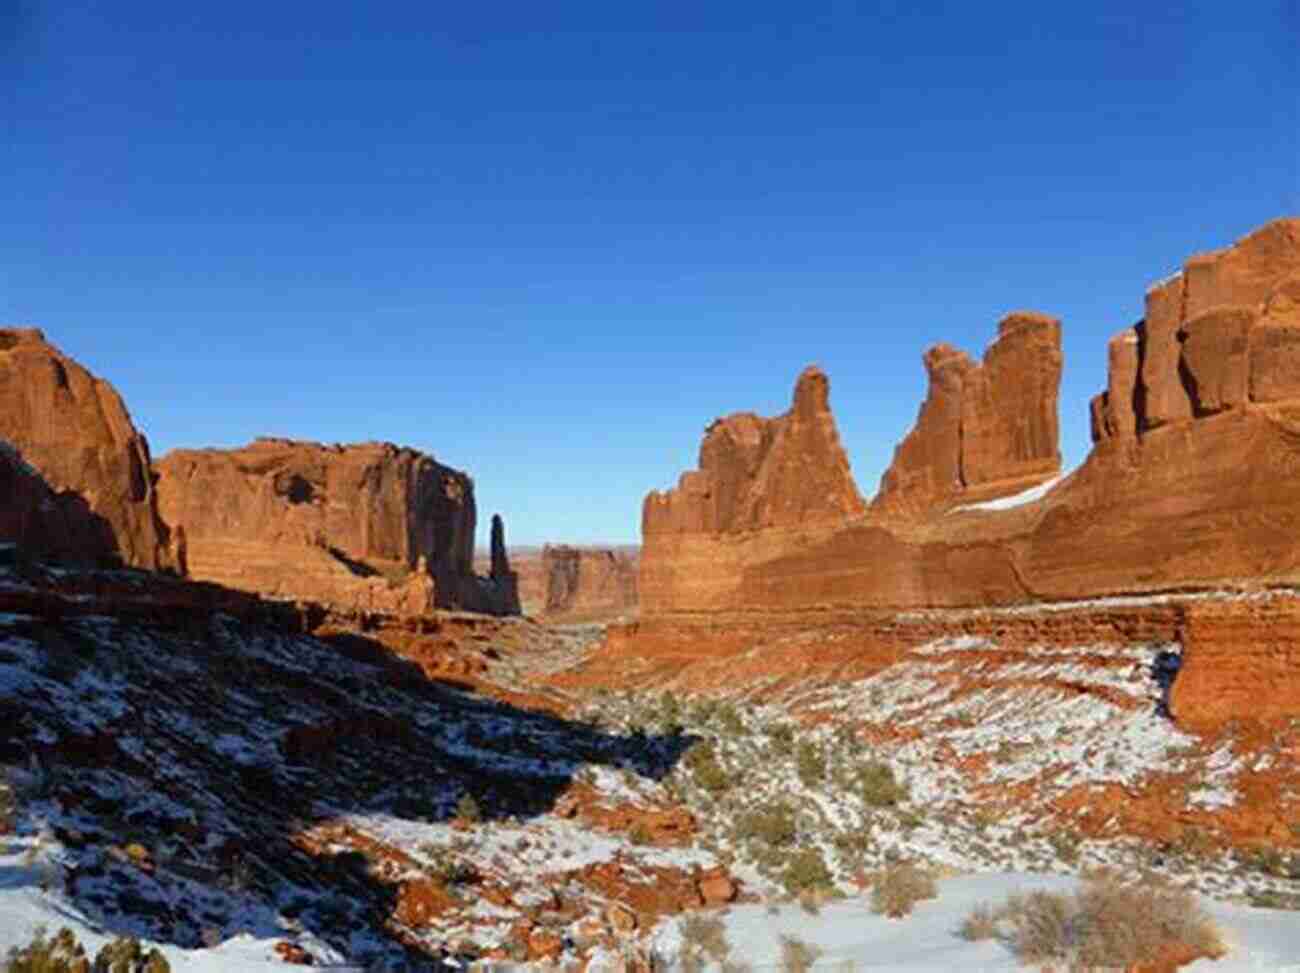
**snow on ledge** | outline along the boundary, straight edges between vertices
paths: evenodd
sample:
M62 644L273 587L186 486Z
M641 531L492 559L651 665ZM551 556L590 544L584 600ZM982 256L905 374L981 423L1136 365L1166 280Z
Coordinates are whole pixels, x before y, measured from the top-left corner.
M1014 495L976 503L967 504L955 507L952 512L976 510L1001 510L1010 509L1026 505L1042 498L1070 474L1063 473L1043 483Z

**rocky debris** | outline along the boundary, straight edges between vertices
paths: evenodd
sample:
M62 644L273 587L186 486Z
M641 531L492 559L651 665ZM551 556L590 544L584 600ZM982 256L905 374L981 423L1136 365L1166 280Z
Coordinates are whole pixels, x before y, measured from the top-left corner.
M899 446L872 506L881 511L922 516L945 504L986 500L1014 494L1054 477L1060 469L1057 405L1062 363L1060 321L1037 312L1016 312L1002 319L997 339L990 345L979 365L959 350L940 343L927 351L923 359L931 383L914 428Z
M604 831L632 836L638 844L670 847L689 844L696 830L696 823L690 812L683 807L649 808L629 801L607 802L590 786L575 781L556 802L553 813L560 818L581 820L586 826Z
M0 514L0 540L18 540L30 553L80 564L115 562L150 569L184 570L183 551L159 517L148 443L136 429L117 390L48 343L40 330L0 327L0 442L0 481L14 491L15 504Z
M829 380L819 368L809 367L798 377L790 411L770 420L745 412L711 423L700 449L698 470L683 475L676 489L651 493L645 500L643 511L643 536L683 533L721 533L776 527L794 527L814 523L841 523L861 515L866 507L854 484L829 405Z
M174 450L159 461L158 499L166 520L185 529L191 573L198 578L275 597L302 599L347 609L416 614L439 608L461 608L504 615L513 609L508 564L496 566L501 575L486 579L476 577L472 568L476 510L471 477L416 451L384 442L334 446L278 439L260 439L238 450Z

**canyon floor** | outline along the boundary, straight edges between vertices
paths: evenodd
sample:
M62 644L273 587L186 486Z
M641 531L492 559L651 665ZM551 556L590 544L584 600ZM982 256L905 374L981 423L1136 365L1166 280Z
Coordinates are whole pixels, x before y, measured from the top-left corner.
M906 648L868 663L853 624L780 629L719 645L664 641L662 652L629 653L597 625L563 626L450 614L437 619L439 653L383 644L376 633L303 632L186 603L188 585L135 571L77 573L0 560L0 763L9 765L8 833L0 836L0 949L28 942L38 925L72 927L89 948L123 934L160 945L176 970L260 969L300 960L341 969L431 969L443 954L499 963L551 962L594 969L642 968L681 961L686 916L721 918L729 966L779 967L781 934L821 948L821 968L1030 969L1009 935L969 943L958 931L969 911L1018 889L1069 888L1087 873L1188 888L1203 900L1222 935L1223 957L1193 961L1190 969L1284 969L1300 957L1300 719L1193 734L1168 716L1166 663L1181 647L1164 639L1066 645L959 633L961 618L928 617ZM938 895L897 920L872 913L872 889L904 862L938 878ZM1292 591L1174 595L1211 604L1296 599ZM1119 605L1088 602L1069 611L1158 609L1168 598Z

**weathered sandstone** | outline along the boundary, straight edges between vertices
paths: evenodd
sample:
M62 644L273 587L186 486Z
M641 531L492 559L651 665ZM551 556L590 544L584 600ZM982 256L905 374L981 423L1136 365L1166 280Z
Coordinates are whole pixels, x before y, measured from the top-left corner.
M135 428L118 392L47 342L40 330L4 328L0 329L0 438L15 450L5 462L12 471L6 478L16 492L14 507L3 516L4 537L18 540L44 555L81 563L114 561L149 569L184 569L182 548L159 519L147 441ZM40 482L21 474L33 470Z
M545 614L550 617L573 617L592 618L615 617L634 610L637 603L637 557L634 553L606 548L583 548L564 545L546 545L542 553L542 569L546 581Z
M177 450L158 461L160 507L166 520L185 529L191 573L197 578L281 598L296 598L349 608L416 614L436 608L464 608L498 613L510 610L509 565L496 563L497 578L478 579L472 569L476 511L471 477L418 452L383 443L335 446L262 438L239 450Z
M883 512L922 516L939 506L1007 496L1049 480L1060 471L1057 406L1062 363L1060 322L1037 312L1015 312L1001 321L998 335L978 365L964 353L942 343L928 350L923 359L929 378L929 391L913 429L899 446L873 506Z
M996 418L1022 416L1055 384L1052 361L1059 367L1059 332L1049 318L1030 319L1037 345L1008 356L1005 367L990 353L981 367L944 346L926 354L932 385L916 427L900 447L877 500L866 516L727 528L683 518L669 522L656 515L663 501L654 493L647 500L640 586L641 614L648 624L705 625L719 617L820 618L828 612L1011 605L1195 588L1300 584L1300 383L1296 377L1300 258L1300 220L1281 220L1252 234L1233 247L1190 261L1185 275L1148 294L1148 319L1110 341L1108 388L1091 406L1096 445L1084 464L1040 499L999 509L969 509L956 502L968 481L1013 482L1020 472L1041 479L1055 450L1055 425L1035 419L1019 426ZM1034 361L1049 363L1037 391L1018 389L1005 411L993 407L997 384L1009 385ZM963 459L968 424L981 459ZM694 494L712 496L707 477L694 473ZM999 343L1018 332L1005 327Z
M735 532L808 523L839 523L864 513L865 506L852 478L829 405L829 381L821 370L811 366L798 377L791 411L769 420L746 412L715 421L708 429L700 449L698 470L683 474L676 489L651 493L644 502L643 533Z

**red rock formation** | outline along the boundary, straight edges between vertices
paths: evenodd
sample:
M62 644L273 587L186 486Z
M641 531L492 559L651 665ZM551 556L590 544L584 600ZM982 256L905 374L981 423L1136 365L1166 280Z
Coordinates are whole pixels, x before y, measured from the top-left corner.
M1300 219L1274 220L1226 249L1190 257L1182 272L1154 286L1147 295L1145 320L1117 340L1134 344L1139 368L1134 383L1127 360L1119 370L1111 357L1111 386L1100 407L1106 421L1094 424L1094 439L1138 434L1252 402L1265 403L1295 398L1300 386L1292 366L1297 359L1295 332L1300 323L1300 272ZM1123 389L1133 385L1132 399Z
M1060 473L1057 404L1062 363L1060 322L1036 312L1016 312L1002 319L998 336L977 366L965 353L943 344L932 347L924 356L930 387L914 428L899 446L873 506L881 512L924 515L938 506L1008 496L1045 481Z
M333 446L262 438L238 450L177 450L158 462L160 506L168 522L184 527L189 547L190 569L195 577L275 597L304 599L349 609L415 614L444 606L503 612L507 600L500 585L482 583L472 572L476 512L471 478L420 453L385 443Z
M582 548L563 545L546 545L542 553L542 570L546 583L544 610L548 617L590 618L614 618L635 610L637 603L637 553L604 548Z
M951 434L958 388L977 387L976 404L984 402L989 386L972 380L975 366L943 348L927 356L933 384L916 429L900 449L885 486L894 496L877 502L867 517L810 524L800 529L705 528L702 517L658 517L664 502L654 493L647 501L640 590L642 618L648 623L706 624L723 613L789 614L1017 604L1141 592L1249 584L1300 585L1300 379L1296 378L1300 261L1300 220L1282 220L1263 228L1227 250L1190 261L1184 277L1152 289L1146 321L1111 341L1109 389L1092 404L1096 447L1081 468L1038 501L1003 510L931 510L931 516L898 518L890 505L915 514L956 469L997 470L998 462L954 465ZM1039 432L1009 434L1020 446L1008 453L984 448L984 456L1041 456ZM1055 327L1038 318L1042 344L1022 362L1056 347ZM708 475L695 473L698 496L710 496ZM1039 398L1027 393L1007 416ZM985 412L962 405L962 421ZM979 440L997 442L996 431Z
M1286 720L1300 713L1300 635L1300 606L1294 599L1248 600L1189 606L1183 633L1183 665L1173 685L1170 708L1175 718L1188 728L1212 730L1231 719Z
M716 421L708 429L700 451L699 470L682 475L677 489L649 494L643 510L643 533L731 532L817 523L839 523L862 514L866 508L852 478L829 405L829 381L821 370L810 366L798 377L791 411L770 420L745 412Z
M118 559L131 567L183 569L183 554L158 516L147 441L135 428L118 392L47 342L38 329L0 329L0 438L18 451L5 461L16 502L2 517L4 537L21 540L41 554L84 563ZM24 475L34 470L42 483Z

